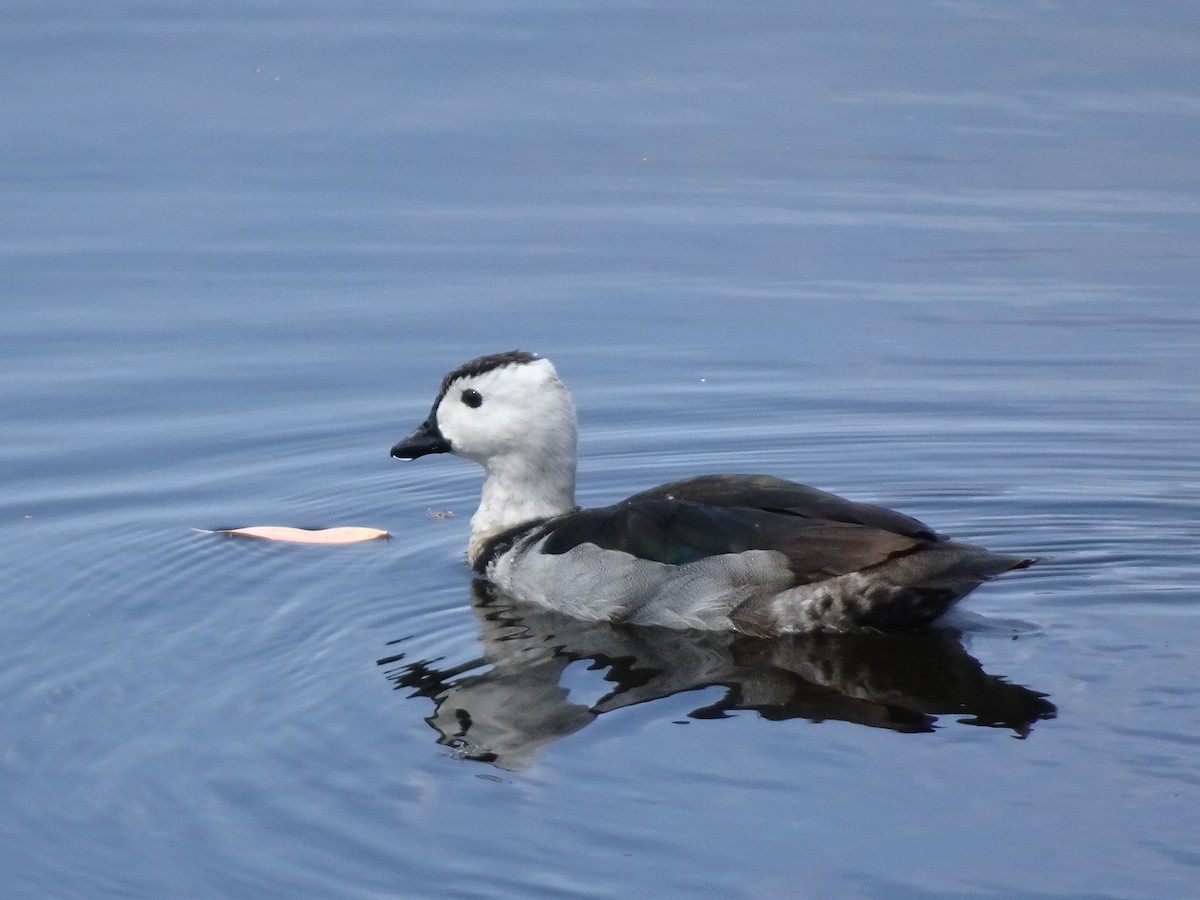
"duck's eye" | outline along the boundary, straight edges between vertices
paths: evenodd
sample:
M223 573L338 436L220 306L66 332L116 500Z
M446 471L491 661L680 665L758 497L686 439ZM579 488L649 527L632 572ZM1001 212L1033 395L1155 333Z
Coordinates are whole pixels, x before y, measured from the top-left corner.
M482 404L483 399L480 393L474 389L469 388L462 391L461 399L464 404L472 408L477 408Z

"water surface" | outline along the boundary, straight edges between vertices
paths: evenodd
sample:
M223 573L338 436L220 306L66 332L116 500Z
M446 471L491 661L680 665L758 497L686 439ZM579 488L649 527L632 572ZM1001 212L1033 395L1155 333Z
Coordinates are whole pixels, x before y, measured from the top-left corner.
M854 4L456 4L85 4L11 3L0 55L0 304L0 454L3 593L0 865L11 897L1049 896L1174 897L1192 894L1200 868L1197 549L1200 364L1197 16L1190 4L927 2L886 9ZM386 451L425 415L442 373L472 356L518 346L554 359L582 411L581 503L602 504L663 481L714 471L767 472L901 509L959 537L1043 560L972 594L947 632L888 641L800 639L771 645L589 627L511 609L474 586L462 556L480 477L468 463L442 458L399 464ZM371 525L392 531L391 541L331 549L229 540L192 530L244 524Z

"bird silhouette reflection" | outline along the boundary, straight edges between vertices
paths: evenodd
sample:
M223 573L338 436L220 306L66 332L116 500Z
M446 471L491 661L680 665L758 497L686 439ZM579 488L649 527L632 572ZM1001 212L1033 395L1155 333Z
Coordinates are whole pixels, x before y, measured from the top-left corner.
M720 700L688 713L694 719L718 718L739 710L753 710L766 719L838 720L905 733L933 732L938 716L952 715L964 724L1008 729L1023 739L1037 721L1053 718L1057 710L1044 694L988 674L964 648L960 633L946 629L916 633L802 634L772 639L757 639L737 634L585 622L511 600L483 580L472 584L472 606L478 622L484 655L463 664L440 670L434 661L414 659L412 652L400 652L377 661L396 688L433 701L435 709L427 721L438 733L438 743L453 748L457 755L514 771L527 767L547 744L580 730L606 712L712 686L725 688ZM603 671L605 693L597 699L577 700L561 681L567 668L583 660L589 670Z

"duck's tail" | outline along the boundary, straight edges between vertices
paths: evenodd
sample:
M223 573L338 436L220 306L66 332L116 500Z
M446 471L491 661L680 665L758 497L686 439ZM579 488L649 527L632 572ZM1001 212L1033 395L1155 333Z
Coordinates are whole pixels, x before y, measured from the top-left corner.
M877 567L876 583L890 595L884 603L865 603L861 605L863 627L886 629L904 629L924 626L941 616L960 600L983 583L1006 572L1031 567L1038 559L995 553L977 546L944 540L927 546L916 552L892 559Z
M796 587L777 594L751 598L733 611L731 618L735 627L747 633L764 636L815 630L854 631L858 630L911 631L927 626L982 583L1005 572L1033 565L1037 559L998 554L972 545L943 540L927 542L866 569Z

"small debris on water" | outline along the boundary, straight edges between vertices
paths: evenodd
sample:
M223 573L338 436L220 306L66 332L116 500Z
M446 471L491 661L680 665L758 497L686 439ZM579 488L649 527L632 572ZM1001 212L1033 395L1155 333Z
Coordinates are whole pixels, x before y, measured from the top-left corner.
M200 532L259 538L267 540L300 543L339 544L354 543L389 537L389 532L374 528L359 526L345 526L320 529L306 529L284 526L251 526L239 528L210 530L200 529L192 529Z

